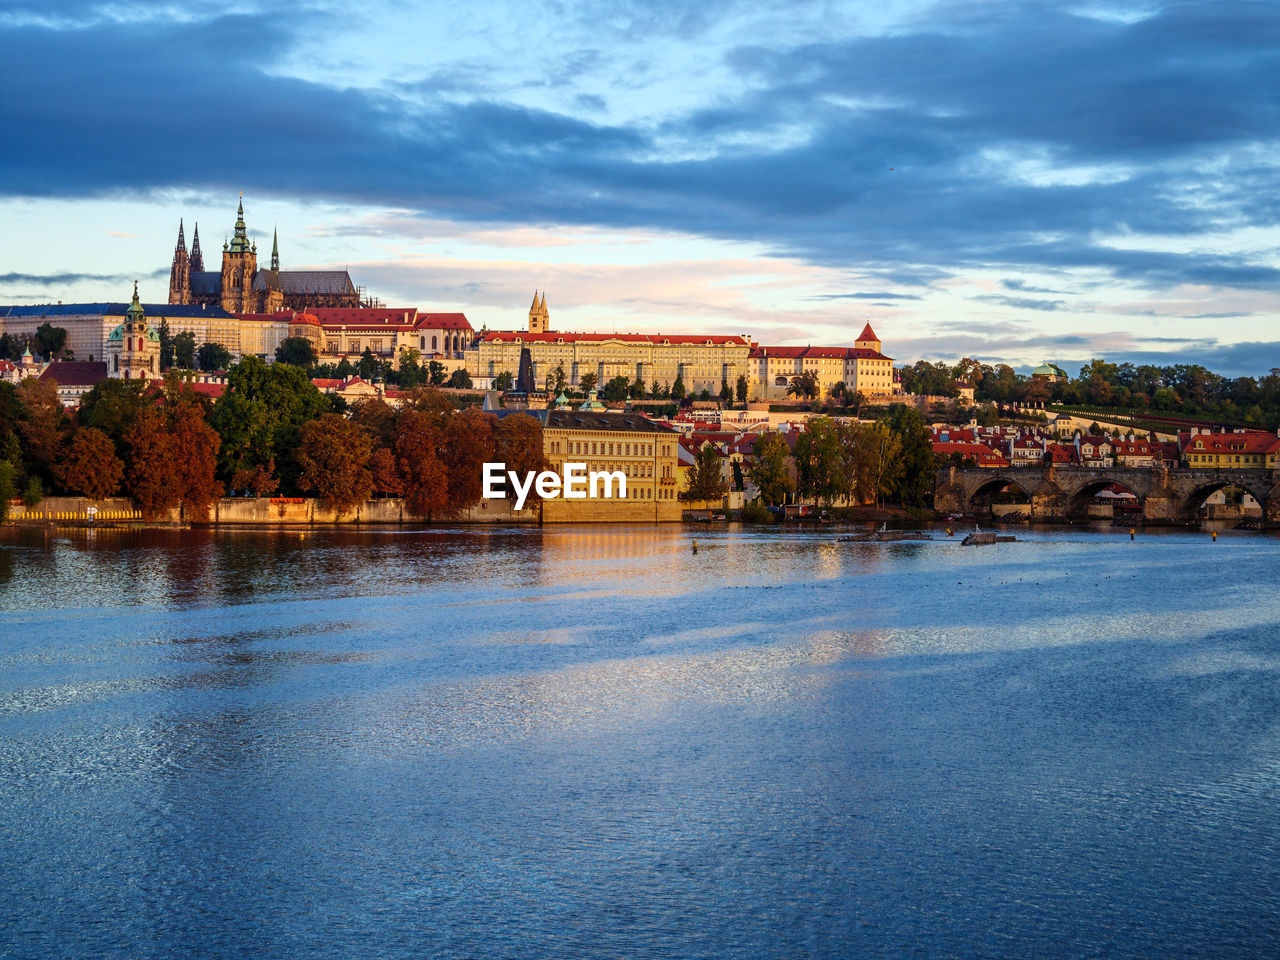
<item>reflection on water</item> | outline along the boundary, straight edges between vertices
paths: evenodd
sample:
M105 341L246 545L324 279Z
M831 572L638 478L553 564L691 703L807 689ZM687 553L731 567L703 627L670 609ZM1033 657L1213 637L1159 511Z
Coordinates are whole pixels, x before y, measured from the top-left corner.
M1280 931L1277 702L1280 542L1260 535L1160 535L1028 531L1020 544L966 550L955 543L838 544L830 531L601 527L478 531L2 531L0 548L0 840L4 853L0 956L31 957L726 957L1268 956Z

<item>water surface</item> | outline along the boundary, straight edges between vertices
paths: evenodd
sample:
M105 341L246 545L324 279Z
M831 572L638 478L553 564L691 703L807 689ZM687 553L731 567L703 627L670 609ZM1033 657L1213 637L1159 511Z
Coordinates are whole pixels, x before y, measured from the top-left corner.
M831 531L662 526L496 531L3 531L0 554L0 957L1270 957L1280 934L1279 541L1258 535L1042 533L1007 546L837 543Z

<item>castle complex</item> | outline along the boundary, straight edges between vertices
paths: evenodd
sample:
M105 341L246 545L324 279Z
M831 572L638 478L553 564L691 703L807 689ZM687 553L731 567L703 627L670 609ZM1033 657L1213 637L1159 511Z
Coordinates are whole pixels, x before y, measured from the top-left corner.
M576 390L591 382L601 386L620 376L650 389L682 383L687 394L720 394L726 384L732 391L744 377L751 400L785 400L796 377L811 375L820 397L841 391L881 397L897 392L892 362L869 323L851 347L767 347L744 335L575 333L554 331L545 292L534 294L525 330L475 332L464 313L375 307L363 299L346 270L282 271L277 239L274 235L269 269L259 269L256 244L248 236L241 197L232 237L224 243L220 270L205 270L197 225L188 252L182 220L171 262L168 304L140 304L135 286L133 303L95 303L0 307L0 333L31 336L45 322L67 330L66 346L76 359L110 363L113 375L154 377L159 371L149 347L163 327L171 336L190 333L198 344L217 343L237 358L252 355L270 359L286 338L303 337L311 342L321 363L355 362L366 353L396 368L408 350L422 362L433 361L449 372L465 369L477 387L487 388L503 374L520 375L538 392L557 382Z
M248 239L241 197L232 239L224 244L220 271L205 271L197 224L194 229L192 247L188 254L181 220L171 267L168 303L180 305L195 304L218 307L229 313L273 314L282 310L305 310L319 307L356 308L360 306L360 296L347 271L284 271L280 269L278 238L273 231L273 245L269 270L258 270L256 244Z

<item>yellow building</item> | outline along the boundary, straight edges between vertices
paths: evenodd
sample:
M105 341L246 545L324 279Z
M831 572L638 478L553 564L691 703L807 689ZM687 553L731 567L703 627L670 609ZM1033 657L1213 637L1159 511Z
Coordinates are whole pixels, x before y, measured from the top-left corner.
M853 348L835 347L776 347L754 346L750 354L749 392L751 397L766 400L786 399L793 378L812 372L817 380L820 397L830 396L837 383L843 383L848 393L862 392L866 396L892 395L894 388L892 358L883 355L881 342L868 323Z
M551 468L562 475L565 463L585 463L587 472L620 471L626 476L626 498L548 499L543 502L542 515L544 523L680 521L682 508L678 499L677 456L678 433L637 414L554 409L544 412L544 455Z
M1247 431L1238 433L1212 433L1206 432L1179 436L1185 466L1196 469L1275 469L1280 459L1280 436L1262 431Z

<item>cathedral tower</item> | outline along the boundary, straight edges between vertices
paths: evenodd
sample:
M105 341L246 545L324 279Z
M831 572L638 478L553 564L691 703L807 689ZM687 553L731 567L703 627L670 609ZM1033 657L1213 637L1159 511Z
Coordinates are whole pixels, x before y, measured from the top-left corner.
M192 268L191 259L188 255L186 247L182 220L180 219L179 235L172 260L168 303L173 304L189 304L191 300L191 290L190 275Z
M246 235L242 196L238 208L234 235L229 244L224 244L221 278L221 308L229 312L238 313L255 312L255 298L253 294L253 286L256 273L256 244L251 244Z

